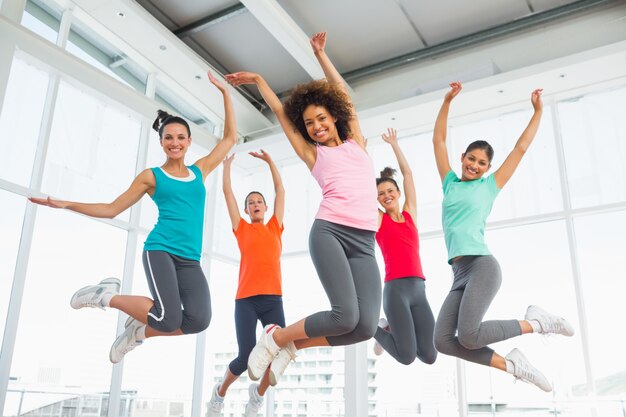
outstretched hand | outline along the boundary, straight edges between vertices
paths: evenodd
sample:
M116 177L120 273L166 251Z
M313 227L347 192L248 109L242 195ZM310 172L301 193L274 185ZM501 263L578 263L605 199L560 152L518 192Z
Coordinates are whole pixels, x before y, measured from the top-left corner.
M233 153L232 155L228 156L224 159L223 164L226 167L230 167L232 163L233 159L234 161L235 154Z
M536 89L532 92L531 97L531 102L535 111L542 111L543 106L543 102L541 97L542 95L543 89Z
M395 129L393 128L388 128L387 133L383 133L381 136L383 140L391 145L397 144L397 133Z
M234 87L237 87L244 84L256 84L260 76L256 73L243 71L241 72L237 72L225 75L225 78L228 83Z
M255 151L249 152L249 155L262 160L269 164L271 162L271 158L269 154L262 149L260 149L260 152L253 152Z
M44 198L28 197L28 200L36 204L50 207L55 208L60 208L62 209L66 207L65 201L51 199L50 197Z
M225 86L209 71L208 70L207 74L210 82L216 87L223 93L227 92L227 90Z
M313 49L313 52L316 53L324 50L326 42L326 32L318 32L313 35L310 40L310 43Z
M462 85L460 81L456 81L449 84L451 88L446 94L444 100L449 101L450 101L459 94L459 93L462 89Z

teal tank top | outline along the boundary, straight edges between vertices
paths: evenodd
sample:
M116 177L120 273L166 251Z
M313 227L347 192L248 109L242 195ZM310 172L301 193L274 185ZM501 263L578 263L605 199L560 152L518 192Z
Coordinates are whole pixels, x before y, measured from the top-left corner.
M448 263L457 256L478 255L487 255L491 254L484 241L484 233L486 220L491 211L494 202L500 190L496 184L494 175L470 181L461 181L453 171L449 171L444 179L443 184L444 197L442 207L442 218L445 241L448 252Z
M201 257L206 192L201 171L198 167L192 165L187 167L190 171L190 178L175 178L167 174L160 167L150 168L155 176L156 186L152 198L158 209L158 221L144 243L144 250L161 250L185 258L199 261Z

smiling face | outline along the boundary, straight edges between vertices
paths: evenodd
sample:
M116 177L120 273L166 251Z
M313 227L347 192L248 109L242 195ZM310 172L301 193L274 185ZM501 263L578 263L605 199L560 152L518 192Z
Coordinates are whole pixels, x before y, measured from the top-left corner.
M399 211L399 201L401 194L400 192L394 183L390 181L383 181L378 184L377 187L378 192L377 199L380 205L384 208L385 212Z
M325 107L312 104L307 106L302 114L305 127L308 134L311 139L320 144L327 146L335 146L341 143L338 134L337 129L335 124L336 120L328 111Z
M463 154L461 159L462 165L462 181L472 181L480 178L490 169L490 161L486 151L484 149L476 148Z
M257 223L264 222L264 216L268 209L268 208L262 195L254 192L249 194L246 200L245 212L249 215L251 223Z
M191 137L189 136L187 128L183 125L178 123L168 123L163 129L163 133L160 142L163 149L168 159L183 159L191 143Z

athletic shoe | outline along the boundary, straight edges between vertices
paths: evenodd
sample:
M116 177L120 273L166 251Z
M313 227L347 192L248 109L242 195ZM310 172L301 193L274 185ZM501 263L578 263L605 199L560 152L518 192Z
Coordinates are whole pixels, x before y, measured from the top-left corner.
M295 361L296 355L297 350L293 342L289 342L287 346L281 349L277 355L271 363L270 368L270 385L275 386L287 367L291 361Z
M541 328L540 334L546 334L550 333L555 334L560 334L566 336L573 336L575 332L574 327L562 317L559 317L544 310L537 306L532 305L527 308L525 320L529 321L533 320L538 322Z
M264 327L262 334L257 343L249 355L247 368L250 379L255 381L261 378L271 363L278 353L280 349L272 339L272 335L279 326L275 324L271 324Z
M249 395L249 401L246 405L244 413L244 417L256 417L263 403L263 398L258 392L259 384L253 383L248 387Z
M115 278L108 278L103 280L98 284L84 287L75 292L71 299L70 304L72 308L77 309L85 307L94 307L104 309L105 307L102 303L102 299L105 294L112 294L116 295L119 294L121 283L119 279Z
M504 358L511 363L512 363L514 368L512 374L515 376L516 380L521 380L525 382L533 384L539 388L546 392L552 391L551 385L545 376L541 372L531 365L525 356L516 347Z
M207 417L219 417L222 415L222 411L224 406L224 397L219 397L218 390L221 384L218 381L215 385L212 391L211 399L208 404L207 411Z
M384 350L383 346L376 340L373 348L375 355L379 356L383 354ZM384 318L380 318L377 326L385 330L389 330L389 326L388 321Z
M132 317L129 317L125 324L125 330L119 335L111 346L109 358L111 362L115 364L120 362L123 359L124 355L143 343L143 342L136 339L135 333L137 329L145 325Z

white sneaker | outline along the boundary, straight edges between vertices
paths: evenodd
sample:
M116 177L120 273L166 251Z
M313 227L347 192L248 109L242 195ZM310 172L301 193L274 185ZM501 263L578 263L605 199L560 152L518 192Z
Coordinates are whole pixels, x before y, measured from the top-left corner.
M271 324L264 327L262 334L257 343L249 355L247 368L250 379L255 381L261 378L271 363L278 353L280 349L272 339L272 335L279 326L275 324Z
M259 384L253 383L248 387L249 395L249 401L246 405L244 413L244 417L256 417L263 403L263 398L258 392Z
M136 330L142 326L144 326L144 324L130 316L125 323L125 330L115 340L111 347L109 357L111 362L115 364L120 362L123 359L124 355L143 343L143 341L137 340L135 334Z
M527 309L525 317L525 320L529 321L533 320L538 322L541 328L540 334L549 334L547 333L560 334L566 336L573 336L575 332L574 327L562 317L559 317L546 311L535 305L530 305Z
M102 303L102 299L105 294L110 293L115 295L119 294L121 283L119 279L115 278L108 278L103 280L98 284L84 287L75 292L71 299L70 304L72 308L77 309L85 307L94 307L104 309Z
M384 350L383 346L377 341L375 341L373 349L375 355L379 356L383 354ZM384 318L380 318L377 326L385 330L389 330L389 326L388 321Z
M506 360L513 364L514 368L512 373L517 380L521 380L525 382L533 384L546 392L552 391L551 385L545 376L541 372L531 365L525 356L515 347L505 358Z
M219 397L218 390L221 384L218 381L215 385L212 391L212 395L210 400L207 406L207 417L219 417L222 415L222 411L224 406L224 397Z
M270 385L275 386L287 367L291 361L295 361L296 355L297 350L293 342L289 342L287 346L281 349L277 355L271 363L270 368Z

